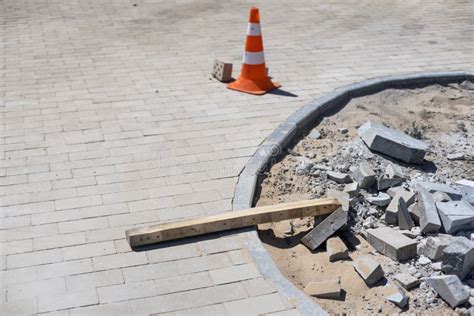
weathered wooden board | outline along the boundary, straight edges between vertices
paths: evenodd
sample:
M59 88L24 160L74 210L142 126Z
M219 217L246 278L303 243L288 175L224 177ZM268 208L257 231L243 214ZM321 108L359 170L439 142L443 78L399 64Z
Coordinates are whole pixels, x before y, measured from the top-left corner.
M297 218L318 216L331 213L341 205L336 199L330 198L325 199L318 199L278 204L228 212L216 215L167 223L146 227L130 229L126 231L126 236L129 244L133 247L171 240L187 237L239 228L265 223Z

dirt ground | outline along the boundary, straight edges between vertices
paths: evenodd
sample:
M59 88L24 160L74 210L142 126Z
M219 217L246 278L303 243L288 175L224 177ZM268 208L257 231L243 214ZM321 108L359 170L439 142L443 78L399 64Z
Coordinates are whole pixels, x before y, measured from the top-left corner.
M321 139L303 138L293 147L292 151L271 167L263 180L256 205L260 206L320 197L324 197L328 185L322 183L312 175L304 175L296 173L297 157L306 157L316 162L328 165L341 163L341 153L348 144L358 139L357 128L367 121L372 120L421 138L430 145L430 150L425 158L426 162L420 166L401 165L407 168L412 179L420 176L435 180L449 183L463 178L474 180L474 148L473 139L474 111L474 92L472 82L467 85L433 86L416 89L386 90L376 94L351 100L345 107L335 114L325 118L313 128L321 133ZM298 241L313 227L312 219L305 218L291 221L294 231L290 233L290 221L260 225L259 231L262 241L284 275L302 290L310 282L340 277L342 287L345 291L345 297L341 301L311 297L331 314L351 314L397 313L401 310L384 298L393 288L393 274L403 270L405 266L377 253L360 237L348 232L341 235L351 250L350 255L352 260L365 255L374 256L384 269L387 278L372 288L368 287L355 271L350 261L329 262L324 245L312 252ZM455 313L438 297L430 298L426 295L427 289L418 288L406 293L410 299L407 312L434 315ZM445 156L455 152L465 153L466 160L461 161L451 161ZM356 162L342 159L344 166L337 166L339 170L347 169ZM342 191L343 185L330 185ZM348 128L347 133L342 133L340 128Z

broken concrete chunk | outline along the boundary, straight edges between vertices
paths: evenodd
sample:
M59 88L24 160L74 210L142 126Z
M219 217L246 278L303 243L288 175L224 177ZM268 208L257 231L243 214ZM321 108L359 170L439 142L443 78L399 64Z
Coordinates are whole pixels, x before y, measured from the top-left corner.
M396 194L396 193L400 191L404 191L405 189L401 186L397 186L389 188L388 188L386 192L393 198Z
M439 260L443 254L443 250L452 242L453 237L449 235L441 234L435 237L429 237L423 242L419 244L417 252L419 255L423 255L435 261Z
M320 132L316 130L313 130L309 133L308 138L316 140L316 139L320 139L321 137L321 136Z
M441 223L435 203L432 198L431 194L422 186L419 185L417 186L419 210L420 214L419 220L420 226L422 233L434 233L438 232L441 227Z
M403 179L399 178L390 178L384 174L377 179L377 189L379 190L383 190L387 189L391 187L397 186L403 183L404 181Z
M302 243L312 250L317 248L332 235L342 227L346 224L348 219L347 214L342 208L338 208L337 210L332 213L306 235L301 239Z
M416 226L409 230L401 230L400 232L404 235L412 239L414 239L421 235L421 231L418 226L417 228Z
M342 291L339 278L328 280L325 281L311 282L304 288L305 294L313 296L320 298L331 299L341 299Z
M403 198L400 197L398 203L398 225L400 229L407 230L411 230L414 226L414 224L411 217L405 202Z
M426 182L422 182L418 184L425 188L428 192L433 193L437 191L446 193L451 199L456 201L461 199L462 197L462 193L457 190L446 184L438 183Z
M444 249L441 259L442 265L442 271L446 274L455 274L462 280L469 274L474 267L474 242L464 237L456 237L453 242Z
M373 247L379 252L397 261L403 261L408 260L414 258L417 254L416 241L413 240L405 236L399 232L389 227L381 227L376 229L370 229L367 231L368 239L369 244Z
M380 192L376 195L370 195L366 196L366 200L371 204L383 207L383 206L387 206L390 202L391 201L391 197L387 194L382 192Z
M356 271L362 278L369 287L373 285L377 282L384 277L384 272L380 264L374 260L369 257L364 257L356 260L353 265Z
M435 204L437 208L445 231L450 234L454 234L461 230L467 230L474 229L474 207L468 203L464 201L451 201L449 202L439 202Z
M453 154L448 154L447 157L448 160L453 160L451 161L458 160L463 160L465 159L465 155L462 153L451 153Z
M420 211L420 203L417 203L410 205L408 208L410 214L413 220L416 225L419 225Z
M397 306L402 309L406 307L408 303L408 298L405 294L404 291L398 288L394 291L394 293L387 296L386 299L391 302L395 304Z
M382 153L386 155L403 161L409 163L422 163L428 147L428 145L422 141L411 137L410 136L380 124L369 121L363 125L358 130L358 134L370 149Z
M463 197L461 198L464 200L468 203L474 206L474 181L465 180L461 180L456 182L458 188Z
M385 215L385 222L390 225L397 225L398 223L399 203L401 197L405 202L407 206L412 204L414 202L415 198L415 194L411 192L402 190L404 191L398 191L395 195L395 196L391 201L386 210Z
M446 275L442 276L437 276L426 279L427 284L435 290L440 296L444 300L453 308L454 308L466 302L469 298L469 293L456 275Z
M409 290L419 285L419 283L420 283L418 279L407 273L401 273L395 275L394 278L404 289Z
M401 178L405 180L406 180L406 176L401 166L394 164L390 164L386 166L385 172L389 177L390 178Z
M338 237L332 237L327 240L326 246L327 252L329 259L330 262L336 262L334 261L344 260L349 258L349 251L347 247L343 241Z
M446 202L451 201L451 198L446 193L437 191L432 194L432 198L434 202Z
M353 183L346 184L344 188L344 192L348 193L351 198L357 197L359 193L359 184L356 182L351 182Z
M361 163L357 169L353 174L354 180L358 183L360 188L365 189L367 189L374 185L376 180L376 176L375 173L369 164L365 161Z
M351 177L347 174L333 171L327 171L327 174L328 178L338 183L348 183L352 182L352 181Z

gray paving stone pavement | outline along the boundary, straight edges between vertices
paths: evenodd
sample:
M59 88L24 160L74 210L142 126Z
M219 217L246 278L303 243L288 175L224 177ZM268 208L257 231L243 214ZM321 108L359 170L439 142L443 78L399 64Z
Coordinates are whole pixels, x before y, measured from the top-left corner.
M73 1L5 0L0 3L0 186L0 314L111 315L148 314L199 315L252 314L297 315L298 311L272 285L271 280L264 280L243 247L241 236L222 235L192 243L177 243L168 248L152 248L143 252L132 252L125 241L124 230L130 227L229 211L238 174L264 138L283 120L307 102L340 86L377 76L436 70L470 70L474 68L473 30L474 8L469 1L344 1L256 1L261 10L266 60L271 74L291 96L276 93L258 97L238 93L209 77L215 57L234 62L234 77L240 69L249 4L242 1L171 1L161 0Z

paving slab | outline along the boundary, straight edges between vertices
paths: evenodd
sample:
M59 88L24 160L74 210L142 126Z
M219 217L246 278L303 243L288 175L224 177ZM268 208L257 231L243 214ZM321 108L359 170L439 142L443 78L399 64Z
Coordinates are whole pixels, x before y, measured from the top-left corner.
M399 232L389 227L379 227L381 228L371 229L367 230L368 240L369 244L375 248L379 252L397 261L403 261L411 259L415 257L417 253L417 249L416 248L417 242L405 236Z

